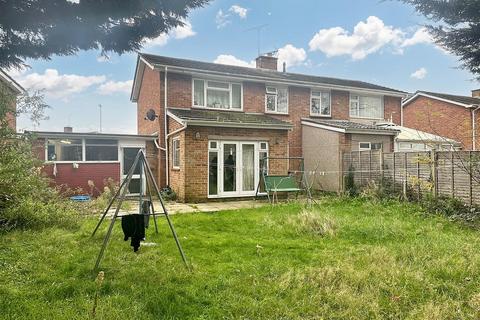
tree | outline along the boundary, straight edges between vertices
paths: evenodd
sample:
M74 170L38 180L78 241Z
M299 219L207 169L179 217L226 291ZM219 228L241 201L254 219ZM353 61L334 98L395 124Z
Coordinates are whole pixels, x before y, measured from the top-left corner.
M480 80L480 0L399 0L413 6L419 12L436 23L435 25L428 25L427 28L437 44L452 53L460 57L463 67L473 73Z
M80 50L101 49L103 54L114 52L119 54L139 50L146 39L153 39L175 27L182 26L190 10L203 6L211 0L0 0L0 68L20 67L25 65L25 59L49 59L53 55L73 55Z

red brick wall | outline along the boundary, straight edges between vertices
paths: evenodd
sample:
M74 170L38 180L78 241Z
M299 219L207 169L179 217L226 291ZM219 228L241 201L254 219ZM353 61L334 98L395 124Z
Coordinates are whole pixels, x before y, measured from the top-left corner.
M384 99L384 119L389 120L392 118L394 124L400 125L401 123L401 98L385 96Z
M337 91L335 90L331 92L331 105L332 109L331 111L332 115L332 119L343 120L349 120L349 109L350 93L346 91Z
M185 179L185 132L181 130L178 134L170 136L168 141L169 149L169 184L172 189L176 192L178 199L182 200L185 199L185 183L187 183ZM180 169L173 169L173 151L172 141L175 137L180 139ZM168 129L170 133L182 127L182 125L170 118L168 118Z
M227 137L249 137L260 138L265 141L269 142L269 157L285 157L288 151L287 144L288 139L286 130L271 130L251 129L247 131L243 129L229 128L197 127L189 127L179 134L181 147L181 163L180 170L172 169L170 164L170 173L171 185L181 201L203 201L207 199L208 194L208 137L212 135ZM270 162L270 172L277 174L283 174L287 173L286 162ZM170 147L169 158L171 164L171 158L172 152ZM200 138L195 136L198 131ZM171 138L168 143L171 144Z
M102 192L105 185L104 181L110 178L117 182L120 182L120 163L79 163L79 166L76 170L71 163L56 163L57 171L56 177L53 173L54 164L46 164L42 170L48 177L52 179L55 185L62 186L63 189L67 187L72 189L81 188L83 189L85 193L90 193L90 188L88 184L89 180L93 181L96 188L93 195L97 195Z
M463 148L468 150L472 148L472 139L471 116L470 110L464 107L426 97L421 96L405 106L403 111L404 121L404 126L442 136L456 140L462 143Z

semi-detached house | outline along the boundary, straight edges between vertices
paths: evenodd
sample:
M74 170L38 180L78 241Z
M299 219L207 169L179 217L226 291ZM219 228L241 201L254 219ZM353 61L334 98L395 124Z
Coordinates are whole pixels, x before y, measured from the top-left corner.
M137 103L138 135L156 137L157 155L154 165L160 186L170 186L177 194L180 200L195 201L218 198L253 196L259 181L261 159L265 157L304 157L306 170L317 170L325 173L316 178L315 185L319 188L336 191L341 187L340 171L341 167L340 158L343 151L380 149L393 152L393 140L398 131L374 125L387 120L400 125L401 113L401 101L405 92L365 82L291 73L277 70L277 58L270 56L261 56L256 59L256 68L248 68L145 54L139 54L136 68L131 100ZM273 160L268 163L269 174L284 174L293 169L290 162ZM152 108L159 117L156 121L145 120L145 115Z

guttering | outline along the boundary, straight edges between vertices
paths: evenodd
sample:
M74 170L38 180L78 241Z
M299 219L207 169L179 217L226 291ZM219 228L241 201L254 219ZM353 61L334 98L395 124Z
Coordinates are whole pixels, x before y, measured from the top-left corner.
M247 123L225 122L219 121L197 120L193 120L183 119L182 122L192 126L218 127L233 128L237 128L260 129L264 129L287 130L291 130L293 127L293 125L283 125L256 123Z
M472 116L472 144L473 148L472 148L475 152L476 148L476 111L480 110L480 106L478 105L472 105L472 108L476 108L471 110Z
M200 69L189 68L167 65L154 65L154 67L161 70L168 67L172 71L183 73L206 75L214 75L220 77L225 77L230 79L245 80L254 80L276 84L295 84L307 87L322 87L347 91L351 91L374 94L380 94L388 96L399 97L405 98L407 94L405 93L391 91L378 89L370 89L347 86L337 85L317 82L294 80L288 80L271 78L267 77L246 75L240 75L228 72L208 71Z

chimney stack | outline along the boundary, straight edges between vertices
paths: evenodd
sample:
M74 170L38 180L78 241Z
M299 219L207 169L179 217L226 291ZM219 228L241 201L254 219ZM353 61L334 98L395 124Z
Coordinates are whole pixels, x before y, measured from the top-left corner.
M70 126L65 126L64 129L64 133L71 133L73 132L73 128Z
M480 98L480 89L475 89L477 90L472 90L471 93L472 93L472 97L476 98Z
M265 69L277 71L277 66L278 58L274 57L272 53L267 53L269 54L260 55L260 56L256 58L256 68L261 69Z

